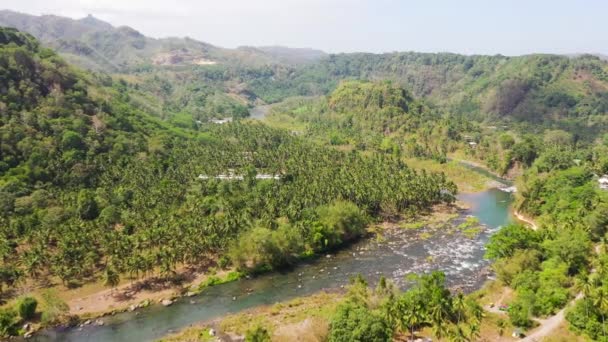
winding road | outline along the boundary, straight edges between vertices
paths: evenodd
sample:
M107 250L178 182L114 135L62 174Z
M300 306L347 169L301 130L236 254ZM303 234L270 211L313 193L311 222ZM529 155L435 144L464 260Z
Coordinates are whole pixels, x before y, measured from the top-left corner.
M549 335L558 328L565 321L565 315L566 307L554 315L546 319L538 319L537 322L539 322L540 326L534 330L520 341L533 342L537 342L542 341L543 338ZM583 294L579 293L567 306L568 307L573 305L579 299L583 298Z
M578 293L576 297L566 305L566 307L558 312L556 314L545 319L537 319L539 326L526 335L521 341L530 342L537 342L541 341L548 336L560 326L565 320L565 312L567 308L571 306L577 301L583 297L583 293ZM514 216L519 220L529 225L532 230L538 230L538 225L515 210ZM488 310L492 312L505 314L505 312L497 310ZM600 252L599 246L595 246L595 250L596 254ZM592 270L593 273L596 270Z

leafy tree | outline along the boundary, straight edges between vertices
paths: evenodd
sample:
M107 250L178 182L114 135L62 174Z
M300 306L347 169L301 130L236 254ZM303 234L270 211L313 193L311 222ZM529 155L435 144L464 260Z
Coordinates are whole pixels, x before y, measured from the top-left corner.
M524 328L531 327L533 323L530 318L532 313L532 309L531 304L527 299L518 299L509 306L508 314L511 322L514 326L520 327Z
M491 237L489 242L486 247L486 258L495 259L512 256L518 249L524 249L533 248L538 245L539 237L537 233L530 229L518 224L510 224L503 228Z
M589 240L588 234L580 229L565 229L559 231L557 236L554 239L548 240L543 243L543 247L548 251L551 256L555 256L559 258L568 265L570 274L575 274L584 269L587 263L587 257L591 249L591 243Z
M74 149L79 150L84 148L85 146L82 137L77 133L73 131L67 130L65 130L62 136L61 143L62 148L67 150Z
M503 149L509 149L515 144L515 140L512 135L505 133L500 135L499 140L500 144Z
M98 217L99 213L98 205L95 199L94 192L84 189L79 192L77 205L79 216L84 220L92 220Z
M339 306L330 323L330 334L328 339L330 342L363 341L390 341L392 338L392 330L385 320L381 317L371 312L363 306L355 304L350 301Z
M110 265L105 269L104 274L104 284L109 287L114 288L119 284L120 278L119 274L116 269L114 265Z

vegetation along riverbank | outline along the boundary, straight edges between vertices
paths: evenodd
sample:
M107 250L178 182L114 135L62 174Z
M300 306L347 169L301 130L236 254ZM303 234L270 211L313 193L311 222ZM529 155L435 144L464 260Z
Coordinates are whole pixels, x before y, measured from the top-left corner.
M210 340L209 330L253 341L292 340L295 334L319 341L384 341L423 338L458 341L504 340L514 332L529 339L554 337L608 341L608 260L605 243L608 231L608 62L597 56L536 54L517 56L401 52L327 54L322 51L276 47L221 48L189 38L151 38L127 26L117 27L91 16L78 20L56 16L33 16L0 9L0 339L40 332L40 340L152 339L200 320L210 320L169 339ZM342 263L316 272L309 288L289 278L289 271L338 260L352 267L340 274ZM132 330L98 317L106 315L142 324ZM254 289L238 287L254 283L268 291L257 297ZM461 290L479 289L487 277L496 278L479 291L465 294ZM509 184L511 193L495 191L501 181ZM198 296L214 304L206 307L191 297ZM523 224L510 223L509 209ZM377 269L381 259L388 279ZM153 315L163 304L165 314ZM474 199L467 209L463 199Z

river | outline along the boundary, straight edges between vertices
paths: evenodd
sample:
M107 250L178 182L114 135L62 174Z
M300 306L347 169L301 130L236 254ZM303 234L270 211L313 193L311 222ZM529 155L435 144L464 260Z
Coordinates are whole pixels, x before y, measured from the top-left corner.
M511 220L510 209L512 195L495 189L478 193L458 195L459 199L471 207L452 222L457 225L471 215L477 217L484 228L478 236L470 238L457 231L441 229L404 229L391 231L381 243L373 239L365 239L346 248L335 254L304 263L287 272L269 274L251 279L245 279L209 288L199 296L180 299L170 307L154 306L134 312L126 312L102 318L106 325L44 331L34 337L34 341L151 341L200 321L209 320L257 306L284 301L300 296L312 294L324 289L335 289L348 283L349 276L361 273L373 284L382 274L404 287L403 279L406 274L441 270L445 272L450 286L457 286L467 291L478 289L488 278L487 273L483 271L490 263L483 258L484 246L490 235ZM249 295L248 289L254 290Z

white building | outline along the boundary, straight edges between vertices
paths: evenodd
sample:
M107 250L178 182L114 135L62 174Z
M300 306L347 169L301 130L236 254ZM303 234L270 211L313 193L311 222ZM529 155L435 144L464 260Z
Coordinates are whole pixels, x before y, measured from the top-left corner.
M222 124L229 123L233 121L232 117L226 117L228 118L218 119L211 119L211 122L215 124Z
M227 174L222 174L215 176L210 176L201 174L196 178L203 180L213 179L224 180L244 180L245 177L241 175L237 175L232 172L231 172ZM257 174L254 179L265 180L277 180L281 179L281 175L265 174Z
M608 190L608 175L605 175L598 179L599 187L604 190Z

